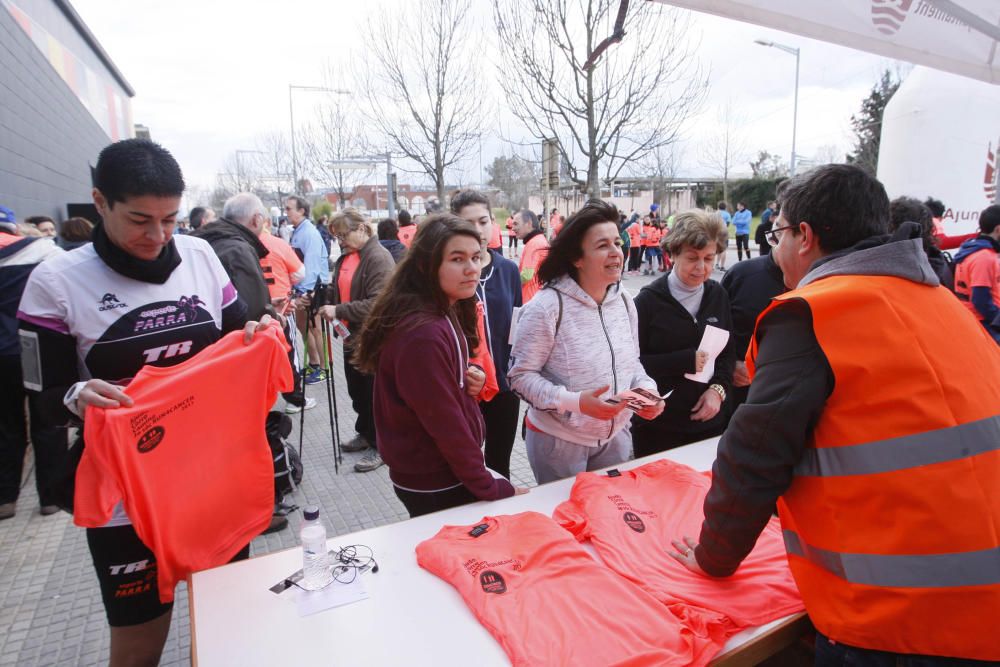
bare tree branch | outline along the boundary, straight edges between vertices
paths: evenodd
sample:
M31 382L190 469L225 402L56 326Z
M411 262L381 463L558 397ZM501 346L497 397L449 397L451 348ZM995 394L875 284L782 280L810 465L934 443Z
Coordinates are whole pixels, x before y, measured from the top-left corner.
M703 144L701 160L705 166L715 171L723 180L723 199L729 203L729 180L733 167L744 160L748 152L746 138L740 128L745 125L745 117L735 109L731 98L717 112L716 130Z
M600 177L613 181L626 166L654 150L675 142L689 117L699 109L707 92L708 80L696 60L697 39L692 38L690 14L650 2L631 2L623 15L621 0L494 0L494 23L501 44L499 73L507 88L520 90L526 103L513 106L513 113L537 140L557 138L562 159L570 164L570 179L593 196L600 195ZM622 35L617 47L602 51L597 39L605 35ZM578 153L586 167L574 164L570 153Z
M471 0L412 0L397 11L381 11L369 24L366 41L379 47L370 50L356 78L368 102L361 107L368 121L387 138L391 148L417 164L432 180L442 202L445 197L445 173L475 153L485 124L487 103L482 99L483 87L479 84L476 31L472 18ZM412 38L415 25L422 31L419 39Z
M355 102L336 92L329 92L317 109L314 122L304 128L302 144L304 170L311 174L323 184L336 192L342 206L347 206L349 194L372 175L374 168L352 170L338 169L334 163L365 155L371 151L365 124ZM324 86L332 91L351 87L344 74L328 65L324 73Z

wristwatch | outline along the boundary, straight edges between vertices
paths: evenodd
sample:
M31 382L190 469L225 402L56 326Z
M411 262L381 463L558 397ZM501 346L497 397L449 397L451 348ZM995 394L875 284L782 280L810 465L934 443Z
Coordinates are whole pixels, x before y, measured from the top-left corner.
M719 384L710 384L709 388L717 392L723 402L726 400L726 392L723 386Z

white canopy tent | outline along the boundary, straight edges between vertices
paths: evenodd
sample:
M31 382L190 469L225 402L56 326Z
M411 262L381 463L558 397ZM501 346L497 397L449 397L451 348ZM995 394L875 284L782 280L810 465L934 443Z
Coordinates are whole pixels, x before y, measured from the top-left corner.
M1000 0L651 0L796 34L930 67L1000 85Z

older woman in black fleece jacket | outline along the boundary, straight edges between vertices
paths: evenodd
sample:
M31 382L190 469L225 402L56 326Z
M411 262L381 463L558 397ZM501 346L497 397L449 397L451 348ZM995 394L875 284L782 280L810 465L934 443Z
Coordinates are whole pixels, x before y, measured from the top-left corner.
M717 253L724 252L727 236L726 228L717 216L699 211L688 211L676 215L673 229L661 244L674 261L673 270L641 290L635 301L638 317L640 360L645 370L656 382L660 394L672 391L662 415L651 421L633 419L633 445L636 458L719 435L725 428L725 415L721 408L731 384L736 355L732 339L716 360L714 375L707 383L692 381L683 375L703 370L708 356L698 348L707 324L731 332L732 322L729 299L722 287L710 278Z

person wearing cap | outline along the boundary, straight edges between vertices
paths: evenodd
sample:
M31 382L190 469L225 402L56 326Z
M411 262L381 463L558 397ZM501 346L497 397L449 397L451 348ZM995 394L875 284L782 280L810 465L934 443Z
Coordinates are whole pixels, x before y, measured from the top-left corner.
M25 397L20 358L21 352L17 331L17 307L29 276L36 266L50 256L61 252L52 239L40 236L27 237L18 233L14 211L0 205L0 314L0 393L4 398L0 403L0 520L12 518L15 514L29 432L25 427ZM28 399L30 422L30 439L34 449L36 486L43 515L55 514L59 508L49 495L53 475L61 466L66 453L67 434L65 429L46 425L39 415L39 403L35 395Z

